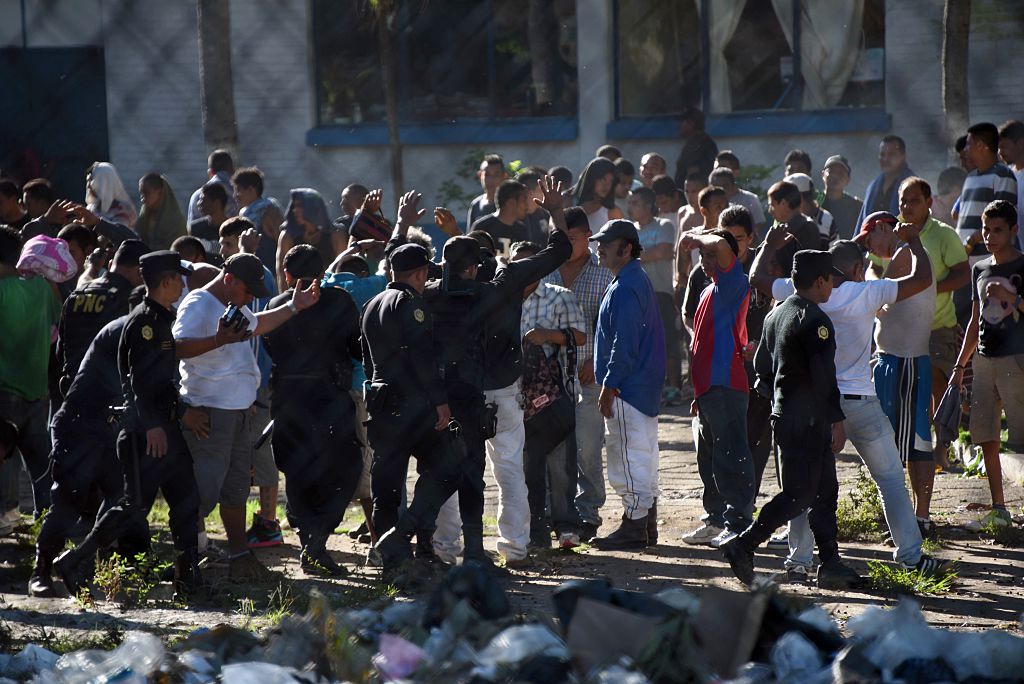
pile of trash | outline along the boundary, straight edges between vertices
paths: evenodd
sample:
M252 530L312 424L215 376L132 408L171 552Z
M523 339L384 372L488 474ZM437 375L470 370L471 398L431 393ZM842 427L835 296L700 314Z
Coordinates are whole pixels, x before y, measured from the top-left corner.
M554 618L514 616L501 585L481 567L470 563L452 569L430 596L416 601L397 600L371 608L332 611L327 600L314 593L306 616L284 618L278 626L259 635L228 625L195 631L169 651L151 633L129 632L121 645L110 652L89 650L58 656L32 644L14 656L0 656L0 682L31 681L41 684L136 683L317 684L324 682L433 682L479 684L506 682L617 684L732 682L739 684L795 683L970 682L974 684L1019 681L1024 670L1024 640L1004 632L958 633L928 627L915 602L905 599L893 610L872 607L848 622L848 640L822 608L797 604L767 588L747 594L706 587L699 598L679 588L652 595L616 589L604 580L570 581L553 592Z

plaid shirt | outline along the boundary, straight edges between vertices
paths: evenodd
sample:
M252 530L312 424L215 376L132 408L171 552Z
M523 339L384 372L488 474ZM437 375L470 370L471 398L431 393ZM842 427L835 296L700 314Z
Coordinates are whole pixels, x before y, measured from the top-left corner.
M585 360L594 358L594 339L596 324L601 302L607 289L613 278L612 272L603 266L599 266L595 255L591 255L590 259L585 265L570 287L582 312L585 325L577 329L586 333L587 337L586 345L580 349L579 360L581 365ZM560 271L556 269L541 282L565 287Z
M538 287L523 303L521 322L521 334L525 337L526 333L532 329L537 328L560 330L571 328L582 332L586 329L583 314L572 292L566 288L542 282ZM554 345L544 344L545 353L549 358L556 350ZM563 347L558 347L563 365L566 361Z

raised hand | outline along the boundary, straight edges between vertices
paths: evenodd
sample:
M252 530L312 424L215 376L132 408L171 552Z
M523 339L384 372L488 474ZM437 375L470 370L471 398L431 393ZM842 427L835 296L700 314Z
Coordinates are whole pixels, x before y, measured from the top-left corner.
M564 199L563 196L563 183L555 180L553 176L542 176L539 180L539 186L543 194L542 199L535 198L534 201L537 205L552 213L563 208Z
M900 223L895 227L895 232L900 240L904 242L910 242L919 237L922 228L909 223Z
M42 218L51 225L60 225L62 226L68 222L68 217L70 209L75 205L68 200L56 200L49 208Z
M768 232L765 237L765 244L771 248L777 250L781 248L788 242L795 237L787 231L788 230L780 225L774 225Z
M383 197L383 189L374 189L367 194L362 205L362 211L374 214L379 212Z
M320 297L320 285L318 279L313 279L309 286L301 290L301 283L295 289L292 297L292 301L298 310L304 310L316 304Z
M248 228L240 236L239 241L240 251L243 253L254 254L258 246L260 238L259 232L254 228Z
M438 207L434 209L434 221L436 226L443 232L450 237L457 236L461 234L458 227L456 219L450 210L444 207Z
M75 219L83 224L87 227L92 228L96 226L100 220L98 216L96 215L83 205L77 204L72 204L67 209L68 212L75 217Z
M408 226L415 225L426 212L426 209L418 209L418 204L422 197L421 193L411 190L402 195L399 201L398 214L398 223Z

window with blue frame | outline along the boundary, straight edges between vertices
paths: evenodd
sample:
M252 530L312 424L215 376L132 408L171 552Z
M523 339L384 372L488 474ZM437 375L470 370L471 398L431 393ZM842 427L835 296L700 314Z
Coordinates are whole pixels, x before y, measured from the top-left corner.
M398 0L397 22L393 38L397 63L399 118L401 125L409 125L471 121L479 122L512 121L577 116L577 92L575 0ZM318 126L350 127L387 121L379 53L376 20L369 0L314 0L312 25L318 101Z
M673 3L660 0L617 0L615 7L617 88L617 111L619 119L675 117L689 106L699 106L712 117L758 112L819 112L825 110L884 109L884 0L682 0Z

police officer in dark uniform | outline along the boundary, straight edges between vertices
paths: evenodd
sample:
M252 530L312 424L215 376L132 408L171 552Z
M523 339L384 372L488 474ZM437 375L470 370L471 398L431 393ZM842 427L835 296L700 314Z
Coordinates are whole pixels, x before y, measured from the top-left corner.
M140 259L141 274L146 286L146 300L130 313L118 344L118 369L125 402L124 425L117 439L117 457L123 470L127 495L123 504L107 510L81 545L60 556L53 565L73 595L89 578L89 560L96 550L127 536L137 539L149 537L145 520L159 489L170 507L170 525L175 547L179 554L175 568L175 584L179 592L187 592L201 584L197 553L198 497L191 458L178 421L180 416L176 383L177 362L172 327L174 320L173 304L180 298L183 288L182 276L190 273L176 253L164 250L147 254Z
M488 256L474 236L451 237L444 245L444 278L427 284L424 294L433 315L433 332L443 371L445 386L454 418L459 422L466 447L466 460L458 493L464 543L463 559L489 564L483 545L484 473L486 459L485 440L493 436L497 415L485 407L484 392L489 372L511 375L510 383L521 374L521 353L520 324L524 289L558 268L572 254L561 209L561 194L554 190L552 179L542 179L541 186L545 191L544 208L548 210L557 229L550 234L547 248L534 256L506 264L497 272L482 273ZM426 530L417 539L426 539Z
M754 579L754 550L768 539L774 530L809 508L809 523L815 538L821 564L818 575L819 586L824 577L848 586L855 584L860 577L841 561L838 550L836 513L838 488L834 454L842 449L845 439L835 364L835 333L830 319L818 307L831 296L833 276L844 276L833 264L830 252L802 249L794 255L792 277L796 292L772 311L766 319L760 345L755 355L754 364L758 379L758 390L772 398L772 424L779 451L782 491L761 508L755 521L742 534L720 546L736 577L749 586Z
M129 311L129 297L132 289L142 284L139 266L139 258L151 250L140 240L124 240L115 252L109 272L80 286L64 301L58 328L57 359L61 369L60 386L61 396L65 396L91 343L101 329L116 318L127 315Z
M271 411L274 422L272 447L277 466L286 476L287 518L303 544L300 561L303 571L330 576L345 575L346 570L332 559L325 546L328 538L341 522L359 481L362 468L361 446L355 432L355 407L349 392L352 382L352 359L361 360L359 311L349 292L339 288L324 288L316 305L298 313L292 321L264 336L267 350L273 362ZM323 278L324 264L319 250L309 245L298 245L289 250L283 261L284 277L290 288L269 302L269 310L291 302L297 283Z
M457 488L461 477L460 449L461 441L452 422L447 396L440 376L430 328L430 318L422 293L427 277L429 254L421 245L405 244L390 252L389 263L394 278L387 289L366 304L361 323L364 367L370 382L366 403L370 419L367 425L368 438L374 451L371 475L374 526L381 535L376 547L380 553L386 575L395 573L412 555L410 539L419 530L432 528L440 507ZM410 454L417 458L419 476L413 497L405 511L399 516L400 492L404 488Z
M100 515L120 501L124 492L124 482L115 447L119 425L111 409L123 401L117 365L117 348L127 318L126 314L105 325L89 346L60 408L51 419L52 452L51 463L53 480L50 510L44 518L36 542L36 559L29 585L29 594L38 597L56 597L51 577L52 561L61 552L78 518L88 520L90 528L97 516L97 504ZM137 306L144 298L144 287L134 289L128 302Z

